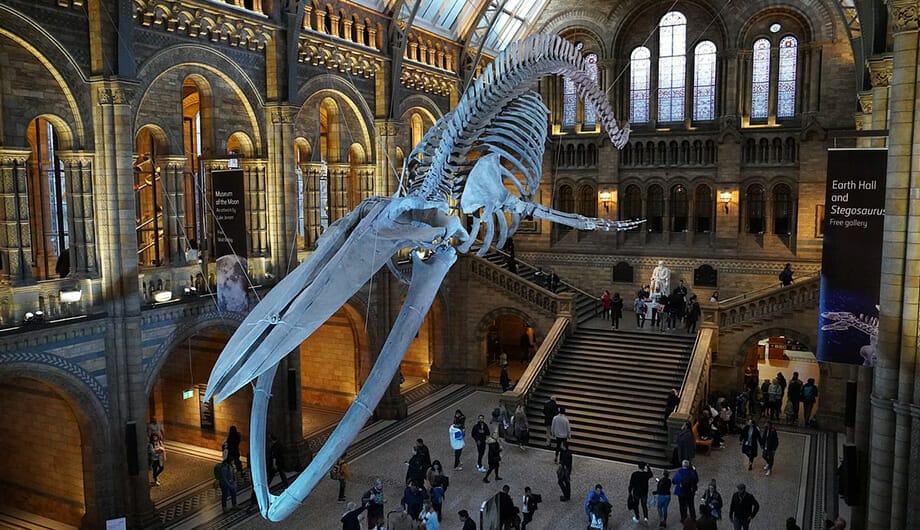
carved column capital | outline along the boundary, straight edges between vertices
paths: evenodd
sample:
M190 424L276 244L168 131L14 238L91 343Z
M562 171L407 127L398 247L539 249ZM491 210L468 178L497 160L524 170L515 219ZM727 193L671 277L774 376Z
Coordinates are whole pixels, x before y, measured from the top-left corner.
M132 94L127 90L117 86L108 85L110 86L97 87L97 100L100 105L131 105Z
M920 6L918 0L889 0L888 7L893 27L895 32L912 31L917 31L920 26Z
M858 99L863 113L870 114L872 113L872 91L862 91L858 93Z
M889 86L891 81L893 68L893 56L881 56L879 57L870 58L867 62L870 74L871 83L873 87L885 87Z
M291 106L283 106L279 105L277 106L273 106L266 109L268 113L271 123L279 124L280 123L293 123L298 111L297 107Z

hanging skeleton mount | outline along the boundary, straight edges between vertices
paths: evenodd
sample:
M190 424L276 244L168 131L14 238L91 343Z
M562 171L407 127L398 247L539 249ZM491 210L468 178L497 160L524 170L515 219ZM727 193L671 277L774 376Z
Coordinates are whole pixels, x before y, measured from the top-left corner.
M619 127L605 95L586 72L581 55L570 42L555 36L535 35L505 49L464 94L455 109L438 121L411 153L398 195L389 198L371 197L329 227L318 240L316 251L269 292L253 309L228 342L213 369L204 398L221 400L256 379L250 429L251 455L265 455L268 402L277 365L335 313L384 265L391 266L391 257L402 250L425 250L426 260L412 251L413 267L405 302L367 379L346 414L304 472L280 496L269 493L265 458L251 459L254 487L263 517L277 522L289 516L318 484L368 420L394 377L458 252L467 253L485 224L481 256L492 246L498 224L498 246L502 246L524 217L540 218L584 230L628 230L642 221L615 221L556 211L531 201L541 178L548 110L530 86L543 75L560 74L572 80L579 94L597 109L599 120L617 149L628 141L628 127ZM476 216L473 231L469 234L460 223L459 211Z

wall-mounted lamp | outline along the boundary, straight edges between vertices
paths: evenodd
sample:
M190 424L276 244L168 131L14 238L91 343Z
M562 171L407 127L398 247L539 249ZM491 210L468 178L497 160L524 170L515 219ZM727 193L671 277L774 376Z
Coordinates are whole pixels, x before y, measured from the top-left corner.
M729 206L731 202L732 196L731 192L727 191L722 191L719 195L719 199L723 206L725 214L729 214Z
M153 292L154 301L157 303L169 302L168 301L172 300L173 295L172 291L166 290L161 290Z
M605 212L609 212L609 205L612 199L612 195L610 191L605 190L599 193L599 197L604 207Z
M59 294L60 296L60 301L63 303L75 303L80 301L82 297L82 290L78 289L74 289L72 290L61 290Z

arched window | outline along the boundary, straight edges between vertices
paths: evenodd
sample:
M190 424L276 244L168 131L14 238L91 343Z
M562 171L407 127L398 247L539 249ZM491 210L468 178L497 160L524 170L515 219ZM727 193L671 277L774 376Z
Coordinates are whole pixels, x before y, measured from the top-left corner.
M634 123L647 123L649 119L650 77L650 52L648 48L642 47L638 47L632 51L630 62L630 121Z
M769 88L770 70L770 40L763 38L754 42L752 61L753 62L752 75L751 104L751 118L760 119L768 118L769 108L769 96L770 92Z
M793 36L786 36L779 43L778 77L777 92L777 118L794 117L795 113L796 79L797 57L797 39Z
M686 17L681 13L674 10L665 14L659 22L659 64L658 87L658 121L665 122L680 121L684 119L686 43Z
M706 185L701 185L696 188L695 197L695 231L699 233L706 233L712 231L713 202L713 198L711 188Z
M747 229L748 233L757 234L763 234L765 226L765 192L763 187L759 185L753 185L747 189L746 203L747 209Z
M597 217L597 196L593 187L586 185L579 188L576 204L576 212L587 217Z
M670 199L671 225L671 231L676 232L685 232L688 228L689 210L688 193L686 188L682 185L677 185L672 188Z
M133 167L135 184L136 222L136 232L138 247L138 265L143 266L156 266L164 264L167 260L166 232L163 217L163 205L164 201L160 167L157 157L166 152L164 139L150 127L143 127L138 133L136 141L136 151L138 155Z
M782 184L775 187L773 191L773 233L777 235L786 236L792 234L792 213L793 205L791 189L787 186Z
M649 232L659 233L663 231L664 198L661 186L653 185L648 188L647 207L647 224Z
M67 272L63 272L63 262L60 274L64 276L70 273L72 260L69 249L68 192L63 165L56 154L58 138L54 127L47 119L39 117L33 120L28 127L27 136L30 147L28 191L31 226L32 263L34 276L39 279L46 279L54 277L58 262L65 250L69 253L65 258Z
M629 185L626 189L622 206L621 215L621 220L640 219L642 215L641 208L641 196L639 187L635 185Z
M562 125L566 128L573 128L576 120L577 100L577 96L574 83L569 77L563 77L563 116Z
M695 46L694 59L694 90L693 101L694 109L693 120L711 120L715 118L716 63L716 45L710 41L704 41Z
M410 118L411 143L410 150L415 148L422 140L424 133L424 129L422 117L417 113L413 113Z
M575 200L572 187L567 185L563 185L558 189L558 193L556 199L556 209L565 212L575 213ZM557 224L559 232L564 233L570 230L572 228L565 225Z
M584 103L584 108L583 129L588 129L592 130L595 128L597 121L597 115L595 107L587 99ZM589 76L594 82L598 82L598 74L597 55L593 53L585 55L585 69Z
M307 249L306 229L307 231L305 212L306 214L306 189L305 170L307 170L306 164L310 163L311 155L311 148L308 142L304 137L295 139L294 150L295 170L297 190L297 249Z

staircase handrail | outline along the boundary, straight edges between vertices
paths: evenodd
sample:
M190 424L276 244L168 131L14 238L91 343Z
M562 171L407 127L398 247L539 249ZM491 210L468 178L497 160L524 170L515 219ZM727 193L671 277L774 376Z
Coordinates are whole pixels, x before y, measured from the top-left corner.
M571 315L575 308L575 295L571 293L556 293L514 274L484 258L472 255L470 271L484 280L549 313L554 316Z
M701 303L702 321L714 324L719 327L730 327L739 325L749 321L764 319L777 313L813 305L818 302L820 287L820 273L803 278L789 286L773 286L748 293L746 297L734 297L721 303Z
M560 316L554 322L533 358L513 389L505 392L501 395L501 400L511 412L519 405L527 406L533 392L539 385L548 367L564 342L567 335L571 319L565 316Z
M790 286L783 286L774 284L756 289L717 302L720 308L728 308L753 298L787 289L793 285L805 283L820 277L820 272L816 272L796 279Z
M566 286L570 290L587 297L598 303L600 298L577 287L565 281L560 278L560 285ZM519 265L524 265L534 270L539 268L531 264L515 257L515 262ZM510 257L510 254L501 249L493 248L492 250L506 257Z
M697 416L700 403L708 400L713 343L718 330L712 323L703 323L697 335L680 391L680 401L674 412L667 418L669 451L675 447L677 442L677 436L685 422L693 423Z

